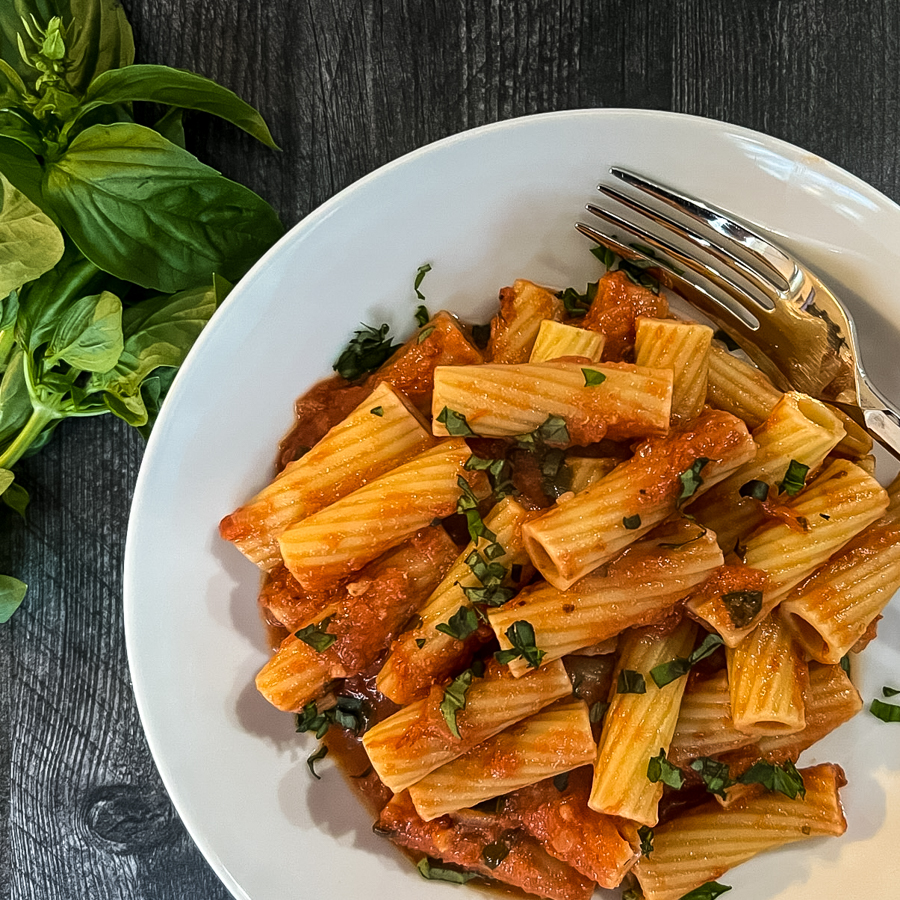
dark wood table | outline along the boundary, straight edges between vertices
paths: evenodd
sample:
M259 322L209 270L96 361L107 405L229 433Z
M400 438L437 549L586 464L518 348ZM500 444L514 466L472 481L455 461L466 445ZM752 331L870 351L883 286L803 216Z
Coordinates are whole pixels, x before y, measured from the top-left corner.
M403 153L454 132L513 116L575 107L635 107L673 110L725 120L784 138L842 166L900 201L900 5L893 0L743 0L379 0L123 0L134 27L139 60L192 69L231 87L263 111L283 152L272 153L221 122L194 119L190 146L201 158L266 196L290 226L342 187ZM122 627L122 561L130 499L142 456L143 440L117 419L105 418L65 423L48 449L22 465L21 478L33 497L27 525L6 516L0 520L0 569L26 580L31 588L22 609L0 631L0 899L224 898L228 895L186 834L161 785L144 739L131 692Z

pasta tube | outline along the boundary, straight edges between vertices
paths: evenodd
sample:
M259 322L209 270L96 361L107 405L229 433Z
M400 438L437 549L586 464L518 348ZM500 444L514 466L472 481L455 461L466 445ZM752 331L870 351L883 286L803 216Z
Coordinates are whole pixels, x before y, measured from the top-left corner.
M701 413L706 401L708 373L708 354L713 332L708 326L671 319L638 318L637 323L635 345L635 363L641 366L673 369L674 379L671 418L674 425L692 419Z
M610 707L605 716L594 768L594 778L588 806L597 812L623 817L651 827L658 822L658 804L663 792L663 784L650 782L647 772L649 760L668 749L675 729L686 680L683 676L659 688L650 674L653 668L679 658L687 658L694 649L697 627L690 619L684 619L670 633L661 635L659 628L636 629L625 635L620 649L617 677L624 671L641 674L645 689L643 693L619 692L612 695Z
M743 423L727 413L710 411L664 437L649 438L640 444L632 457L585 491L557 505L524 527L525 547L535 565L548 582L564 590L597 567L610 560L672 513L683 499L692 499L725 478L754 455L755 445Z
M221 521L220 532L222 537L233 542L248 558L265 569L273 569L281 560L277 538L287 529L305 517L336 501L434 445L434 441L420 416L409 409L408 403L387 384L376 386L373 392L342 421L336 425L306 454L286 467L275 479L249 502Z
M683 814L655 829L653 852L639 860L633 870L640 884L645 900L679 900L690 891L718 878L729 869L768 849L813 837L841 835L847 829L838 791L846 782L843 772L837 765L824 764L801 770L806 794L792 800L779 793L751 793L723 808L715 801L710 801Z
M426 821L450 812L469 807L557 774L569 771L592 761L596 750L592 736L587 705L581 700L561 701L522 721L509 727L426 776L409 788L409 793L419 815Z
M586 366L582 362L556 360L542 363L488 364L480 366L443 366L436 369L432 411L434 435L444 435L449 432L440 419L443 410L447 409L464 417L470 429L482 437L509 437L531 433L544 424L550 416L564 420L566 433L552 439L554 443L584 445L607 438L619 440L667 433L669 424L672 378L671 370L607 364Z
M454 714L459 738L452 734L440 708L444 698L444 688L434 687L428 697L403 708L371 728L363 737L363 745L376 772L383 783L396 793L415 783L434 770L455 759L514 723L533 715L554 701L571 695L571 683L561 662L545 666L520 679L513 679L506 668L492 662L488 667L483 678L474 678L465 694L465 706Z
M721 552L713 537L684 521L663 527L651 536L633 545L608 565L580 580L564 592L546 583L527 588L503 607L487 614L502 649L512 648L507 632L517 621L527 621L534 628L536 645L543 653L545 662L611 638L627 628L653 622L663 617L676 604L723 562ZM516 675L528 670L524 659L514 659L508 664Z
M529 281L519 279L515 281L512 287L503 288L500 292L500 310L491 323L491 335L487 350L487 358L493 363L523 363L528 359L542 322L549 319L560 321L564 311L563 303L555 294Z
M454 512L461 493L458 479L463 478L481 487L486 481L482 473L465 471L464 464L472 454L462 438L443 442L303 520L282 534L279 543L285 564L300 584L307 589L327 587L357 570L389 548L396 545L436 518L442 518ZM359 527L364 522L377 523L377 527Z
M605 339L602 333L588 330L548 319L541 322L537 336L529 358L529 362L542 362L565 357L580 357L596 362L600 361Z

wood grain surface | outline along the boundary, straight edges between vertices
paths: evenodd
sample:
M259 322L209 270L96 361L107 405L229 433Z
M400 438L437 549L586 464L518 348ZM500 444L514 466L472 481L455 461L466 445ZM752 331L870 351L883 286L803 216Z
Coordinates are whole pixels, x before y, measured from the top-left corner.
M274 154L226 125L199 117L189 123L189 147L206 161L261 192L291 225L338 190L391 159L436 139L473 126L530 113L578 107L636 107L673 110L727 120L797 143L857 174L893 199L900 200L900 2L886 0L552 0L123 0L135 30L138 60L193 69L231 87L263 111L283 151ZM116 419L66 422L46 451L22 465L22 481L33 496L28 522L0 519L0 568L31 584L24 606L0 632L0 900L225 898L227 894L187 836L161 785L141 730L131 692L122 628L122 562L129 503L142 454L142 439Z

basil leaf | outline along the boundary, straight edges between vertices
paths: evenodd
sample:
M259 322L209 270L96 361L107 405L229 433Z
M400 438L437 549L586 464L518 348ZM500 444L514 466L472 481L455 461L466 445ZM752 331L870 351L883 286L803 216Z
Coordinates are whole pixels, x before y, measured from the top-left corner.
M617 684L617 693L622 694L628 693L641 694L646 693L646 685L644 677L641 673L634 670L627 669L623 669L618 673Z
M787 761L782 765L760 760L738 778L738 782L742 784L761 784L770 792L780 792L793 800L798 796L804 797L806 792L802 777L792 762Z
M422 330L419 334L416 341L417 345L422 343L435 331L435 327L433 325Z
M653 667L650 673L654 681L659 688L665 687L669 683L686 674L695 664L713 654L724 642L718 634L711 633L706 635L700 646L693 651L688 658L678 657L670 661Z
M326 757L328 753L328 747L322 743L316 751L307 758L307 765L310 772L314 778L320 781L321 777L316 771L315 764Z
M566 288L557 295L561 300L568 315L573 318L583 317L591 306L596 296L598 288L599 282L594 282L588 284L584 293L580 293L573 287Z
M877 718L885 722L900 722L900 706L886 703L877 698L872 700L870 707L870 712Z
M353 380L380 367L401 345L393 343L389 335L390 327L385 323L377 329L364 324L355 334L341 354L333 367L344 379Z
M186 141L183 122L184 116L184 111L178 107L171 107L163 116L154 123L152 128L172 143L185 150L186 145Z
M568 429L564 418L554 415L550 415L534 433L539 440L547 443L568 444L570 440Z
M18 140L0 133L0 169L9 181L31 201L51 217L41 191L41 185L43 177L43 169L32 151Z
M4 176L0 173L0 298L42 276L61 260L65 248L63 236L54 223L33 203Z
M320 653L324 651L333 645L337 639L335 635L328 632L327 628L330 623L332 617L329 616L316 623L311 624L294 632L294 636L315 650Z
M585 386L599 386L606 380L606 376L599 371L587 368L583 368L581 370L585 380Z
M48 166L42 186L44 197L68 234L85 256L105 272L143 286L172 293L209 280L214 271L233 281L241 276L284 231L273 209L249 189L227 179L151 129L132 123L115 123L111 125L94 125L76 136L63 155Z
M710 461L708 458L700 457L694 461L691 467L679 475L682 488L677 501L680 503L694 495L699 488L703 483L703 479L700 475L701 470Z
M272 149L278 149L266 124L259 112L230 90L207 78L191 72L160 65L139 64L111 70L97 76L91 83L85 95L81 115L102 105L118 105L140 100L209 113L232 123Z
M6 491L14 482L15 478L14 474L11 470L4 468L0 468L0 495L3 495Z
M610 706L610 703L605 701L595 701L589 709L589 721L593 724L600 722L603 718Z
M731 592L722 595L721 599L735 628L745 628L759 613L762 607L763 597L763 591L748 590Z
M746 482L739 490L740 497L747 497L763 501L767 500L768 494L768 483L756 479Z
M371 414L379 417L383 417L384 413L383 406L378 406L371 409L370 412Z
M21 349L16 346L0 382L0 446L15 435L31 416L33 408L24 371L25 356Z
M650 827L646 825L641 825L638 829L637 833L640 841L640 850L643 856L647 857L651 854L653 850L654 830Z
M662 783L676 789L681 789L684 783L684 776L680 769L667 760L665 750L661 748L659 754L649 760L647 772L648 780L652 783Z
M439 706L440 711L452 735L457 738L461 738L457 722L457 713L466 707L466 695L474 676L472 669L468 669L463 672L445 688L442 701Z
M423 305L419 305L414 314L416 322L420 327L426 325L431 318L427 308Z
M469 427L465 416L445 406L437 416L437 421L445 426L449 435L454 436L475 436L475 432Z
M478 876L474 873L460 871L433 864L429 858L425 857L417 863L417 868L421 875L428 880L432 880L443 881L458 884L465 884Z
M104 400L114 413L132 424L140 426L147 423L149 416L141 395L141 385L145 378L159 367L179 367L229 285L215 278L212 285L184 291L173 295L150 298L123 311L124 348L114 367L109 372L92 374L86 390L105 393Z
M560 773L553 777L553 783L558 792L563 793L568 787L570 776L570 771Z
M710 882L692 890L681 898L681 900L713 900L722 894L732 889L731 886L723 885L716 882Z
M491 530L487 528L478 510L478 500L465 478L457 475L457 483L461 491L456 510L460 514L465 516L470 539L476 546L481 538L491 542L496 541L496 534Z
M536 638L533 626L525 620L518 620L504 632L512 645L512 649L499 651L493 655L500 664L506 664L512 660L520 657L526 660L530 668L538 668L546 652L536 648Z
M416 295L419 300L425 300L424 294L420 291L420 287L426 274L431 271L432 267L430 264L426 263L419 267L416 274L414 284L414 288ZM425 321L427 322L428 318L427 315ZM420 307L421 311L425 307ZM417 310L417 319L419 314ZM420 324L425 324L424 322L420 322Z
M497 840L485 846L482 850L482 859L489 869L495 869L506 859L516 838L515 831L510 830L504 832Z
M459 641L463 641L478 629L478 620L474 611L468 606L461 606L453 616L445 623L441 623L436 626L436 630L452 637Z
M706 786L707 791L724 799L726 798L726 789L736 783L731 779L728 765L708 757L699 757L690 763L691 768L698 773Z
M104 373L114 367L124 348L122 325L122 303L113 293L105 291L100 294L82 297L75 301L61 317L45 351L46 366L52 366L63 360L81 371Z
M791 497L795 496L801 491L805 484L805 480L809 470L809 466L803 464L792 458L783 479L778 485L779 493L786 493Z
M5 105L13 105L23 100L27 92L27 88L19 74L16 71L5 59L0 58L0 75L6 82L0 94L0 101Z
M26 510L30 501L30 497L28 491L18 483L9 484L2 494L2 498L3 503L19 515L22 519L26 519Z
M640 515L634 515L632 516L627 516L623 518L623 527L629 530L635 530L641 528L641 519Z
M0 624L6 623L23 601L27 591L27 584L11 576L0 575Z
M887 686L883 686L882 691L882 695L888 698L893 697L900 694L900 690L892 688Z

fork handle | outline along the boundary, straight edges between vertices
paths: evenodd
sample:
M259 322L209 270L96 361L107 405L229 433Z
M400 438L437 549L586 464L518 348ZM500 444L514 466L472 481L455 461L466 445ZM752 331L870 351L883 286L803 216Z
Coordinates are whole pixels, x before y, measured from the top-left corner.
M862 408L864 426L872 436L897 458L900 459L900 411L865 378L864 385L871 396L865 399Z

